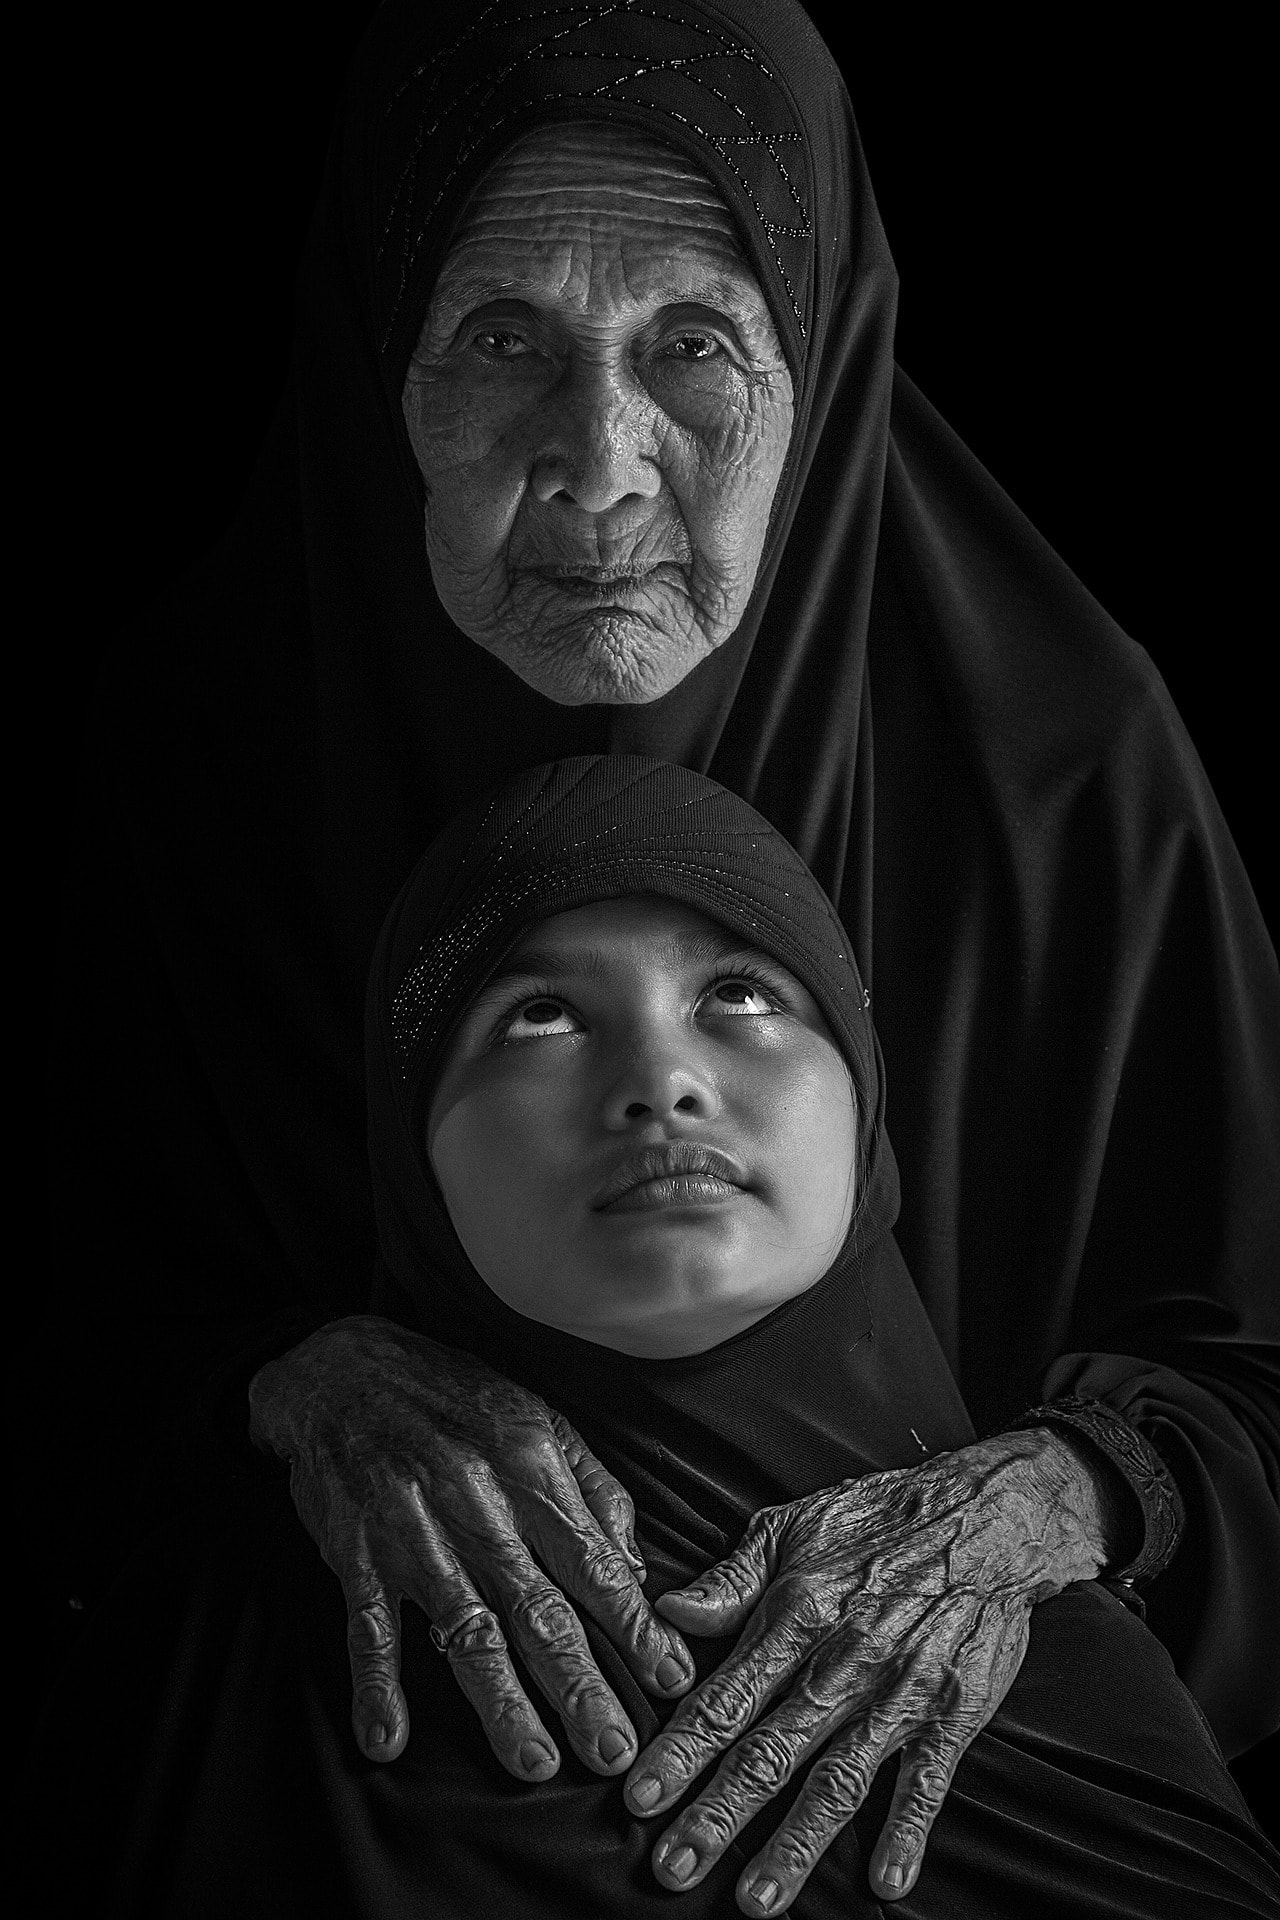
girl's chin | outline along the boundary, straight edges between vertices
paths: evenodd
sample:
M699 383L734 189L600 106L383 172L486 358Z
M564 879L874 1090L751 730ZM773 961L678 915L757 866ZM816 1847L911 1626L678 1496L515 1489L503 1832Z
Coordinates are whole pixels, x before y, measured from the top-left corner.
M719 1302L694 1309L670 1307L642 1318L607 1324L599 1322L562 1327L558 1329L580 1339L636 1358L657 1359L682 1358L709 1351L745 1331L780 1303L771 1301L750 1307L736 1302Z
M686 1267L673 1275L668 1265L646 1274L634 1272L624 1289L616 1273L600 1281L588 1311L580 1312L562 1299L559 1314L548 1314L546 1296L534 1301L508 1302L520 1313L573 1337L637 1357L666 1358L690 1355L708 1350L737 1335L812 1283L807 1277L794 1281L754 1276L750 1282L723 1269L691 1275Z

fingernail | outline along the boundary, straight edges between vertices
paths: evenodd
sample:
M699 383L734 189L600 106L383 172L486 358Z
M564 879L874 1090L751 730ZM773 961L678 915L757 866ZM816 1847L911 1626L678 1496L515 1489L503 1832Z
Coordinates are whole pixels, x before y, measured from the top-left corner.
M886 1886L896 1891L902 1887L904 1880L903 1868L896 1862L890 1862L883 1869L882 1878Z
M767 1878L753 1883L747 1890L751 1898L767 1912L772 1908L778 1896L779 1886L774 1880Z
M671 1655L661 1657L655 1669L655 1679L661 1688L668 1690L684 1684L688 1677L687 1671Z
M529 1773L541 1772L549 1765L554 1764L555 1756L546 1746L534 1741L525 1741L519 1749L519 1759L524 1770Z
M379 1747L386 1744L388 1737L388 1732L384 1723L374 1722L367 1727L366 1734L366 1745L370 1747Z
M688 1879L696 1867L697 1856L693 1849L683 1845L667 1858L664 1865L670 1875L677 1880L682 1882Z
M642 1808L647 1808L655 1804L661 1796L662 1788L661 1782L656 1776L645 1776L631 1786L627 1795L634 1804Z
M598 1750L601 1756L610 1765L631 1749L631 1741L617 1727L609 1727L602 1732L598 1739Z

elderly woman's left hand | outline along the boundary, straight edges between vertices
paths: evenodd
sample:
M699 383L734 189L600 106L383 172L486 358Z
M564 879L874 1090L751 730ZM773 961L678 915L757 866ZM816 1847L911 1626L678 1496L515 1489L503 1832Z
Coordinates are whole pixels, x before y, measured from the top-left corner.
M736 1551L687 1589L661 1597L656 1606L687 1635L723 1634L747 1623L733 1655L682 1703L661 1735L639 1756L626 1780L627 1802L636 1814L662 1814L717 1755L731 1748L708 1785L660 1837L653 1855L656 1877L672 1891L697 1885L733 1839L797 1768L818 1756L790 1813L741 1875L736 1896L743 1913L778 1915L790 1905L822 1852L857 1810L882 1759L902 1750L892 1808L869 1865L872 1888L883 1899L903 1896L919 1874L925 1843L962 1753L999 1706L1023 1661L1034 1603L1101 1571L1111 1526L1104 1483L1072 1445L1047 1428L993 1438L904 1470L870 1475L757 1514Z

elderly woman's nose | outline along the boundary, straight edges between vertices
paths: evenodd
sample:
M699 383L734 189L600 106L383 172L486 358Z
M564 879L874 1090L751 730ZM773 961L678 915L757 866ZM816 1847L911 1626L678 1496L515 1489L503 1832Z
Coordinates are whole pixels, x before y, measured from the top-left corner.
M530 485L536 498L545 503L561 502L591 514L602 514L627 500L656 498L662 486L655 429L655 407L649 395L633 376L613 368L588 363L572 368L545 407L546 439L534 462Z

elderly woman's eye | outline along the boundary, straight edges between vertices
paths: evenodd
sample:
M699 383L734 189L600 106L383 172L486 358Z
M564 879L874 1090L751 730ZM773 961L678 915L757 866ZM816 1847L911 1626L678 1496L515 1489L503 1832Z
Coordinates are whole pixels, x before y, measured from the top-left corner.
M694 361L702 361L713 358L724 351L720 341L710 332L685 332L669 341L664 350L670 357Z
M505 1020L502 1030L503 1042L575 1032L580 1031L580 1023L561 1001L545 996L520 1005Z
M704 1014L719 1016L774 1014L778 1011L777 1005L762 987L748 979L735 978L718 981L704 997L698 1010Z
M521 334L511 328L491 327L476 332L472 337L472 344L484 357L496 360L508 360L521 357L531 351L528 343Z

